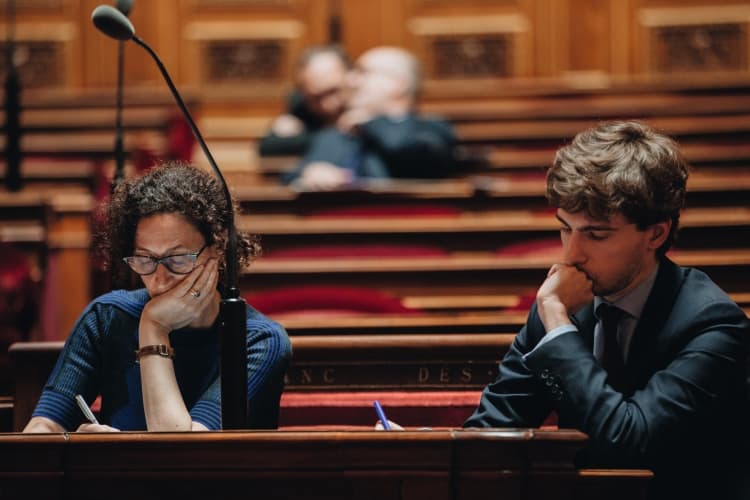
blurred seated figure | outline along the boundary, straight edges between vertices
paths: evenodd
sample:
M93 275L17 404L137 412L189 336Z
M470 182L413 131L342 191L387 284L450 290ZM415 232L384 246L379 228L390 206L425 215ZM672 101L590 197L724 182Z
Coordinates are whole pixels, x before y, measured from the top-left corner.
M13 390L8 355L8 347L15 342L31 340L33 329L39 325L37 321L39 310L38 282L35 278L34 270L23 253L13 245L6 243L0 243L0 254L2 258L0 262L0 395L10 395Z
M398 47L383 46L370 49L360 56L348 80L350 94L344 111L334 126L324 129L313 139L309 150L295 170L283 178L284 182L302 190L331 190L354 184L360 178L446 178L455 172L454 147L457 139L449 122L433 117L420 116L416 111L420 87L420 72L418 62L412 54Z
M272 122L269 130L259 143L259 155L264 156L284 155L301 156L307 151L312 137L323 128L334 123L343 111L345 100L345 81L351 65L350 59L342 49L334 45L312 46L304 51L297 65L295 88L289 98L286 111Z

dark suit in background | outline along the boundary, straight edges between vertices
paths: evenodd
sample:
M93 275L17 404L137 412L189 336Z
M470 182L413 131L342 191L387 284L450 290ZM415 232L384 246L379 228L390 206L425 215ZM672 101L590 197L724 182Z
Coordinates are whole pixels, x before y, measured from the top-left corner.
M293 182L309 163L324 161L351 170L353 178L446 178L456 173L455 153L456 137L452 127L446 120L410 114L398 119L381 116L362 124L355 134L346 134L333 127L324 129L312 140L309 151L303 158L297 168L282 180L287 183Z
M259 141L259 154L262 156L301 156L306 153L315 134L321 130L325 125L323 119L313 113L307 108L303 97L298 91L294 91L288 98L287 111L288 114L295 117L301 121L305 128L299 134L288 136L281 136L270 131Z
M650 498L683 498L750 499L750 450L747 429L750 425L748 390L748 351L750 324L744 312L701 271L677 266L662 257L656 280L635 330L626 364L627 376L632 384L621 394L605 383L607 374L591 352L594 326L593 303L577 313L574 318L580 333L565 333L535 348L546 333L536 311L536 306L532 307L526 326L520 331L502 362L497 380L485 388L478 409L465 423L464 427L524 427L540 425L552 410L557 411L560 428L575 428L589 435L591 444L578 456L579 466L598 467L649 468L655 472Z

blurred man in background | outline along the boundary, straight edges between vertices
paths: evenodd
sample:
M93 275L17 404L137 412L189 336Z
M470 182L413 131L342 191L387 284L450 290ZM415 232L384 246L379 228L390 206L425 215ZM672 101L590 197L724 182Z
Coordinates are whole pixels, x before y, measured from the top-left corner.
M360 56L348 79L350 93L345 109L333 126L322 130L312 141L309 150L300 163L284 180L295 187L306 190L326 190L340 188L354 183L360 178L442 178L450 176L455 170L454 151L456 137L450 124L441 119L419 115L416 110L421 82L419 64L413 55L401 48L384 46L371 49Z
M286 112L274 119L267 134L261 139L259 146L259 155L264 156L282 155L287 156L298 156L306 153L312 137L322 128L334 124L344 110L345 100L345 86L347 74L351 67L351 61L342 49L333 45L311 47L304 51L297 65L295 87L289 99Z

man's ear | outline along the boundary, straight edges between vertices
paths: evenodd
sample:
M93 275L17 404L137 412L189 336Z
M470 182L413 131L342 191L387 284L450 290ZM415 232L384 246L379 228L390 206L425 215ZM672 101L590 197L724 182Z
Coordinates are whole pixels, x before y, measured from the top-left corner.
M662 246L668 237L669 235L672 224L672 219L653 224L649 228L650 233L649 249L655 250Z

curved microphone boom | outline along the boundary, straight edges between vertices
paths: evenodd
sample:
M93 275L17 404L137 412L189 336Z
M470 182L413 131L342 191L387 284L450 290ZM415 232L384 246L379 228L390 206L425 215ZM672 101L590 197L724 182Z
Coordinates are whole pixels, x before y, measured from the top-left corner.
M150 46L135 35L135 28L131 22L123 13L108 5L100 5L92 11L92 20L95 26L106 35L117 40L124 41L131 40L145 49L153 58L217 178L221 183L226 199L228 215L228 241L226 255L226 285L220 308L220 318L222 419L222 428L227 429L241 429L247 427L247 373L246 320L245 301L240 296L238 281L238 262L236 252L237 237L234 219L234 208L227 184L184 102L162 62Z
M116 187L124 178L125 158L123 136L123 122L122 118L123 110L123 90L124 68L124 41L120 40L118 44L117 78L116 103L115 132L115 144L114 148L115 166L115 171L111 189L113 192ZM117 10L127 17L132 9L134 0L119 0L116 2Z

